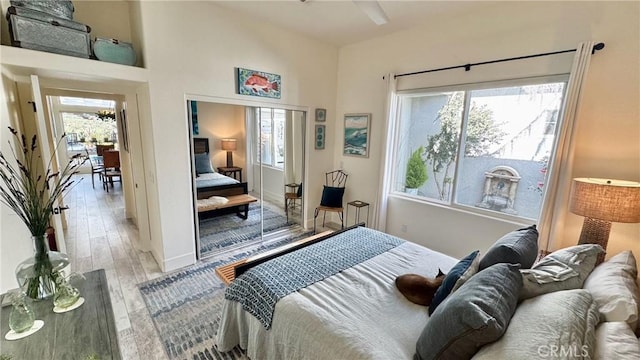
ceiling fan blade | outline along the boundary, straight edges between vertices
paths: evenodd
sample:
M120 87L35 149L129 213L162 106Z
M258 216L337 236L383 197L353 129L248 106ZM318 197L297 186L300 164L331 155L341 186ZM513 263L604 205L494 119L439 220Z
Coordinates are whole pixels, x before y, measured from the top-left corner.
M379 1L363 0L352 0L376 25L382 25L388 23L389 19L384 11L378 2Z

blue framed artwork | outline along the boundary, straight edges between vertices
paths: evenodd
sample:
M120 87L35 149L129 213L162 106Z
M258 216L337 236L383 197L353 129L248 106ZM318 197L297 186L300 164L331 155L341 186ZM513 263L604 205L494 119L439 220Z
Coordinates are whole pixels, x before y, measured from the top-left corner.
M249 95L263 97L275 98L279 99L281 96L281 77L280 75L247 69L241 68L236 68L237 74L237 88L238 94L245 95Z
M192 125L192 129L193 135L199 135L198 115L197 114L197 102L188 100L187 102L188 104L189 115L191 120Z
M316 149L320 150L325 148L326 129L325 125L315 125L315 149Z
M344 118L345 122L344 127L344 149L343 154L351 156L368 157L369 153L370 123L371 114L345 114Z

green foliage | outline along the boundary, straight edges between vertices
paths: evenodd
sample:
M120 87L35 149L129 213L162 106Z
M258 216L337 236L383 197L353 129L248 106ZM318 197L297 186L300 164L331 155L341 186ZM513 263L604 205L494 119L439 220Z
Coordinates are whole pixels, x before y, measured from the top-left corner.
M405 185L408 188L418 188L426 182L428 178L425 161L423 160L422 155L424 149L421 145L418 149L413 152L408 161L407 166Z
M457 157L463 110L464 92L457 92L450 96L447 102L439 112L436 121L440 121L440 132L427 137L426 156L431 165L440 200L446 200L448 196L448 189L451 179L449 172ZM475 157L488 155L491 145L499 143L505 135L493 118L493 113L486 105L478 106L472 102L469 112L465 143L465 156Z
M13 358L13 356L12 355L4 354L0 354L0 360L12 360Z
M116 131L116 121L107 116L104 119L100 120L96 114L82 113L64 113L62 114L64 125L65 133L76 133L79 139L84 138L86 142L93 138L102 140L106 137L110 139L112 138L112 134Z

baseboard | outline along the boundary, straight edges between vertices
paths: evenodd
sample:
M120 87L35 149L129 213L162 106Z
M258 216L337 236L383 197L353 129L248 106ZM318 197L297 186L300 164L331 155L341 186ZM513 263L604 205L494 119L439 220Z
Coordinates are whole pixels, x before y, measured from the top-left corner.
M196 258L195 253L189 253L168 259L165 259L162 263L162 271L167 272L182 268L186 266L192 265L196 263Z
M263 200L267 201L282 207L284 208L284 194L280 194L272 192L265 190L263 190Z

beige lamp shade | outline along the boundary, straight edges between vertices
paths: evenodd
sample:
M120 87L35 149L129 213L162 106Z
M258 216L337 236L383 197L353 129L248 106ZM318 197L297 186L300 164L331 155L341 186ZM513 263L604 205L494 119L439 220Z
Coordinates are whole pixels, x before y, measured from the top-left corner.
M235 139L221 139L221 144L222 150L231 151L232 151L237 149L237 140Z
M640 222L640 183L628 181L590 178L575 178L573 182L570 199L570 210L574 214L585 216L578 244L599 244L606 251L612 222L636 223ZM604 252L598 256L596 264L603 262L605 257Z
M570 211L578 215L611 222L636 223L640 223L640 182L591 178L574 178L570 199Z

